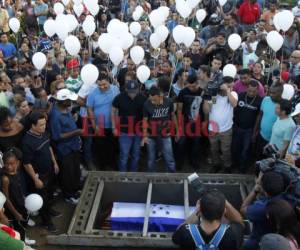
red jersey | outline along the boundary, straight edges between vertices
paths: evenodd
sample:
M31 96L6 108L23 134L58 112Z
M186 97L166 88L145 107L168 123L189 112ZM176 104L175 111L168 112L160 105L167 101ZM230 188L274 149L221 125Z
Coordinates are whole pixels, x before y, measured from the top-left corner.
M252 4L248 1L246 0L241 4L239 9L238 12L238 16L239 16L242 23L245 24L253 24L257 22L260 17L260 9L259 4L256 3Z

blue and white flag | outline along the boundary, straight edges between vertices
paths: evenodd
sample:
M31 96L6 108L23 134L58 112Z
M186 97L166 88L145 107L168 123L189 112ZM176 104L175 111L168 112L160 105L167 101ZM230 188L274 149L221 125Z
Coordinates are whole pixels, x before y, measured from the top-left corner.
M141 203L132 203L114 202L113 205L110 221L112 230L124 231L142 231L145 217L146 205ZM179 225L184 222L185 219L184 206L169 205L161 204L152 204L150 209L149 226L148 232L174 232ZM195 207L190 207L190 215L195 209Z

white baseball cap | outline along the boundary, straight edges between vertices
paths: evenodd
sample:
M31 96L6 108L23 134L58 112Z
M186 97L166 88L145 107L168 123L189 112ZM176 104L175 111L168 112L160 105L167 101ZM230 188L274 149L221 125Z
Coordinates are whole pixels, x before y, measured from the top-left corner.
M290 114L292 115L290 116L295 116L299 114L300 114L300 103L298 103L295 108L294 112Z
M0 209L4 209L3 208L6 201L6 198L4 194L0 191Z
M56 99L60 101L69 100L76 101L78 99L78 95L68 89L62 89L58 91L56 95Z

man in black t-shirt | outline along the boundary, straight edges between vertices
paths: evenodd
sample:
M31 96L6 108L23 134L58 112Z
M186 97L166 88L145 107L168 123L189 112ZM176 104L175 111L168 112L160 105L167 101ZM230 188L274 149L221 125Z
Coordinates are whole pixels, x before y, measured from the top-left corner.
M175 163L173 154L172 143L170 136L176 134L176 118L174 114L173 106L173 102L170 98L164 97L162 90L155 86L152 86L149 92L149 99L145 102L143 110L143 133L142 146L146 144L147 145L148 163L148 171L153 172L155 171L156 150L159 149L163 156L167 169L172 172L175 172Z
M177 97L178 105L177 113L179 120L183 120L183 124L180 122L179 128L184 132L177 138L178 140L176 151L176 159L177 167L180 169L184 163L185 157L188 151L189 164L195 169L198 169L200 152L200 133L195 130L201 128L200 114L202 101L202 90L197 82L197 78L196 74L191 74L193 75L188 76L187 82L188 82L186 87L180 91L178 98ZM180 125L184 125L182 129Z
M32 112L29 118L31 125L31 129L27 131L23 139L22 145L23 161L25 169L30 179L29 182L29 191L32 193L39 193L43 199L43 205L40 211L40 213L43 225L51 232L58 232L52 221L51 216L59 217L61 214L51 209L50 204L53 192L53 187L54 175L59 173L59 168L52 149L50 145L50 140L45 132L46 126L46 121L45 117L42 113Z
M238 166L241 172L246 172L249 164L250 152L251 144L253 136L253 130L257 121L257 118L260 111L260 107L262 102L262 98L258 94L259 83L255 80L251 80L248 87L247 92L242 93L238 95L238 104L234 111L234 126L232 144L232 153L233 157L234 165Z
M119 135L119 146L120 150L119 161L119 170L123 172L128 170L133 171L137 171L140 155L141 133L141 129L138 128L142 120L144 102L146 101L146 97L139 93L139 85L137 81L131 81L126 81L125 88L125 92L121 93L114 98L112 105L112 126L114 129L114 135ZM129 167L127 168L130 151L131 153L131 162Z
M181 247L181 249L188 250L195 250L198 245L199 250L201 246L195 242L194 238L191 233L192 224L196 224L196 228L195 228L202 237L205 244L209 244L217 233L224 228L226 228L223 233L217 246L219 250L239 250L243 239L243 219L239 212L227 201L222 193L216 190L210 190L205 192L201 198L197 203L197 206L195 211L176 231L173 235L173 242ZM223 216L229 221L229 224L220 224Z

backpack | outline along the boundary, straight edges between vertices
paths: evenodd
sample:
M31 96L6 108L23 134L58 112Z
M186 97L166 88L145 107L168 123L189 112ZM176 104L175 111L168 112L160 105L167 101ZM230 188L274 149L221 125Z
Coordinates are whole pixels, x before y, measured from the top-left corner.
M196 250L217 250L219 249L219 245L222 239L226 232L230 225L222 224L221 225L213 237L211 241L207 244L203 239L198 229L196 224L190 224L186 226L188 227L187 228L190 232L196 246Z

